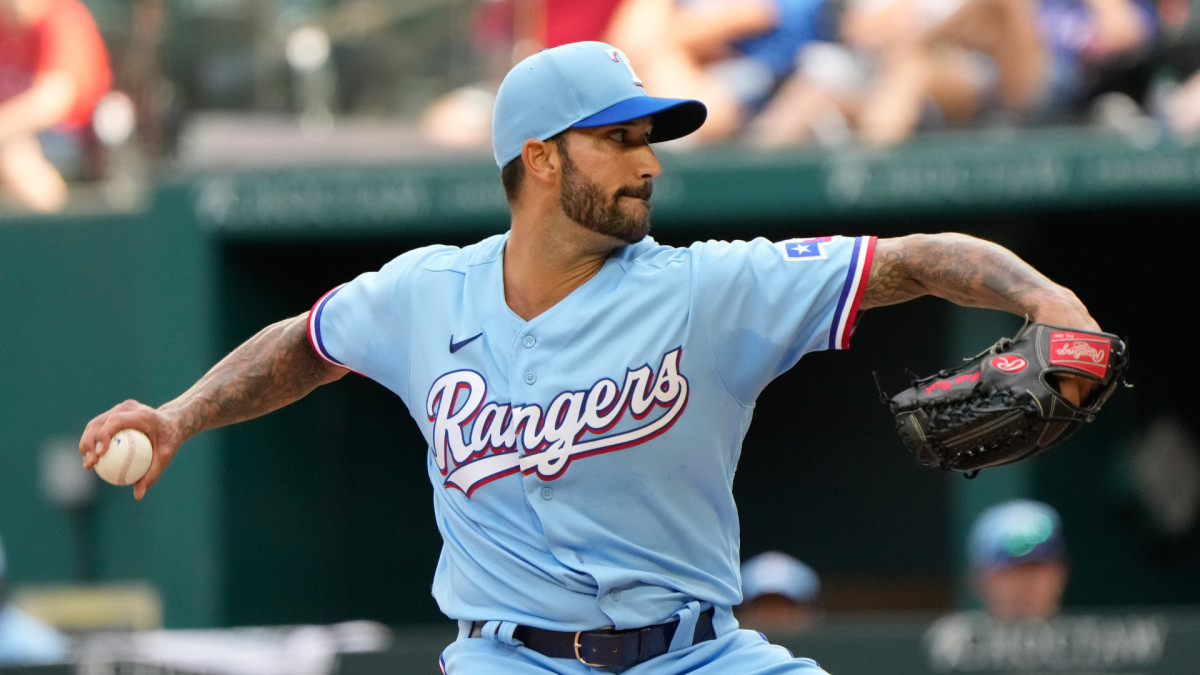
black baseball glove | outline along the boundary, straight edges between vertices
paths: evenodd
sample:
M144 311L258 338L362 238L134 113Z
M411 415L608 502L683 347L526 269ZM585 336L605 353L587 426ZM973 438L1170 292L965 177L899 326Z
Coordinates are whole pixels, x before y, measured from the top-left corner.
M982 468L1005 464L1032 457L1065 440L1093 417L1119 386L1127 386L1124 377L1128 364L1127 344L1116 335L1063 328L1040 323L1027 323L1014 338L1002 338L987 350L958 367L913 380L911 387L891 397L881 394L895 416L898 435L921 465L966 473L971 478ZM1074 375L1096 383L1087 400L1078 406L1065 399L1054 384L1057 376Z

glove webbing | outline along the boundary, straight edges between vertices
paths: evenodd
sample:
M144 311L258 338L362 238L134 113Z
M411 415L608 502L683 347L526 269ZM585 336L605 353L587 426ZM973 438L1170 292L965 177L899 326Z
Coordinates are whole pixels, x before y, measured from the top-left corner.
M986 445L997 445L1022 444L1030 429L1011 426L1006 437L995 438L990 435L1007 426L1014 417L1021 416L1035 417L1039 411L1031 395L1008 388L989 393L976 392L965 398L952 401L930 403L924 406L934 425L939 428L957 428L956 433L930 438L938 449L940 469L951 469L963 456L972 457ZM967 476L971 477L978 472L973 472Z

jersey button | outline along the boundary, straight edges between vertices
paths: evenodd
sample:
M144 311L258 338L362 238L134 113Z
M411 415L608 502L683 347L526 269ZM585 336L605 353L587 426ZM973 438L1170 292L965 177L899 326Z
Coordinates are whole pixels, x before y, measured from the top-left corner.
M525 336L522 341L523 346L528 349L534 347L537 341L533 336Z
M529 372L524 375L524 382L529 385L535 384L537 377L533 372Z
M553 495L554 491L552 487L542 487L540 492L542 499L548 501L553 499Z

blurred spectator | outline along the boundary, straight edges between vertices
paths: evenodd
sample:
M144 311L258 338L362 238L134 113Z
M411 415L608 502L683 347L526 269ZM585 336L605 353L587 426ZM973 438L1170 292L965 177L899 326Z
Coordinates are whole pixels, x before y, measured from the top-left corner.
M1150 114L1166 125L1169 131L1186 145L1200 140L1200 3L1195 0L1158 0L1158 11L1161 21L1161 36L1153 59L1150 64L1153 72L1152 84L1145 106Z
M1174 133L1182 140L1189 143L1196 141L1200 136L1200 71L1197 71L1183 83L1166 104L1168 120Z
M1021 673L1047 675L1051 673L1133 673L1166 672L1163 645L1168 641L1168 622L1160 615L1063 612L1062 601L1068 578L1068 559L1060 515L1047 503L1019 498L999 504L982 512L971 527L967 544L968 561L972 583L982 601L982 609L948 613L930 624L924 638L930 673ZM1185 667L1179 672L1193 672L1194 668Z
M495 94L503 77L513 65L539 50L572 42L603 39L613 12L621 0L482 0L477 7L470 31L476 59L484 69L479 82L457 88L434 101L425 111L420 121L421 130L426 140L442 146L462 148L486 148L491 141L491 116Z
M969 530L967 548L970 581L982 604L981 610L953 612L934 620L926 632L925 641L932 672L1010 671L1011 664L1021 664L1021 672L1038 672L1048 656L1086 653L1101 648L1093 639L1082 638L1060 614L1062 598L1068 578L1067 558L1059 515L1049 504L1026 499L1016 499L992 506L979 515ZM1055 646L1047 652L1045 645Z
M824 146L837 146L852 140L852 131L882 65L891 53L910 48L922 34L961 6L963 0L846 0L838 20L838 41L813 41L803 47L798 58L797 69L779 89L764 110L751 123L747 134L748 140L759 147L770 148L814 142Z
M864 106L859 122L860 136L870 144L887 145L903 140L929 115L954 124L975 121L998 114L1023 122L1059 121L1071 117L1094 91L1094 83L1118 60L1148 53L1157 35L1156 10L1145 0L966 0L960 8L930 29L910 47L889 53L877 84Z
M734 609L740 625L744 628L763 631L798 631L807 628L821 613L819 578L812 569L792 556L778 551L767 551L745 561L742 566L743 602Z
M794 71L798 50L813 39L827 39L833 35L831 4L823 0L624 0L614 16L607 42L623 50L638 67L638 73L648 90L657 96L699 98L708 106L708 120L693 137L704 142L731 138L764 106L780 84Z
M79 0L0 0L0 183L21 207L40 212L53 212L64 207L68 191L64 176L74 177L82 173L90 140L92 112L97 102L108 90L112 80L106 48L90 13Z
M2 541L0 541L0 666L9 665L28 665L66 662L69 654L69 646L66 638L54 629L7 602L6 595L6 560Z
M997 619L1048 619L1059 613L1068 577L1067 559L1060 518L1051 505L1031 500L1019 499L1002 503L985 510L973 524L968 541L969 561L973 584L987 613Z

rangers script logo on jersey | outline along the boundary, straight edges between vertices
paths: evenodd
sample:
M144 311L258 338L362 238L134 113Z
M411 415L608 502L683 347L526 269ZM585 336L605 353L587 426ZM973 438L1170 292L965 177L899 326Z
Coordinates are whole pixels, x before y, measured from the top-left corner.
M688 403L688 381L678 369L682 347L665 353L656 372L647 364L627 371L622 385L606 377L585 390L561 392L545 408L537 404L518 405L487 401L487 381L475 370L457 370L442 375L431 385L426 402L426 413L432 425L432 448L435 463L445 477L444 487L458 489L468 496L481 485L518 471L549 481L560 477L574 459L640 445L666 431L677 421ZM627 411L638 426L606 435L620 423Z

